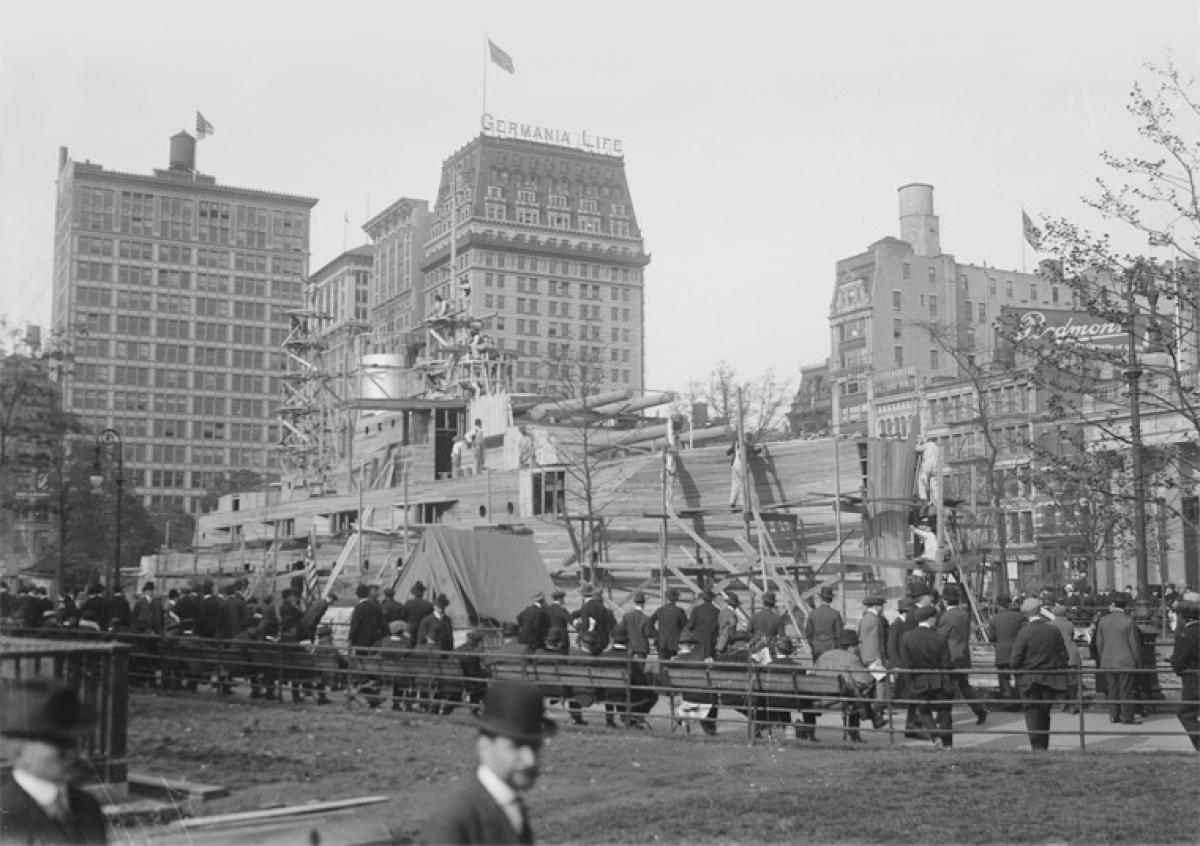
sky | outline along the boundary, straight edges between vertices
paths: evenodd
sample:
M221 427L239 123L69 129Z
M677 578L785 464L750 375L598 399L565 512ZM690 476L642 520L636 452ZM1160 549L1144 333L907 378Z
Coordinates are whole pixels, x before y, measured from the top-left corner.
M483 108L499 118L578 129L622 140L632 204L652 260L645 273L647 387L682 390L726 360L743 379L773 373L797 387L800 367L821 362L831 352L828 319L836 262L899 230L896 190L912 181L932 184L943 249L960 261L1018 270L1037 262L1021 237L1020 212L1071 217L1104 231L1080 204L1104 170L1098 154L1136 150L1135 123L1125 110L1132 83L1148 80L1147 61L1200 71L1200 3L1162 0L788 1L557 0L553 2L186 0L0 0L0 313L11 323L49 325L55 183L59 148L113 170L142 173L167 166L169 136L194 127L197 108L216 130L198 145L198 167L223 184L317 197L311 230L312 271L367 240L361 224L401 196L434 199L443 160L478 134ZM485 61L488 37L513 57L512 76Z

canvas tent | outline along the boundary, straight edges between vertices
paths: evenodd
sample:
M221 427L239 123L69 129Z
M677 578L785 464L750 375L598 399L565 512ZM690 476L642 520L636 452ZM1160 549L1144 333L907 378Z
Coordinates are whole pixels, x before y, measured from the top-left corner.
M395 585L397 599L402 601L410 595L412 586L419 580L427 587L426 599L432 600L439 593L445 593L451 601L447 611L457 631L477 625L482 618L491 618L499 622L514 621L536 592L541 591L548 596L555 587L531 536L510 534L494 531L473 531L434 526L426 529L419 545L406 565Z

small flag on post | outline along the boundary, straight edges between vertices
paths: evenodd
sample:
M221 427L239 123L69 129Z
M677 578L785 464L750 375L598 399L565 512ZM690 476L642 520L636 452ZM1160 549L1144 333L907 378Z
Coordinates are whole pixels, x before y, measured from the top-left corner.
M1036 250L1040 249L1042 234L1040 230L1033 223L1027 213L1022 210L1022 215L1024 236L1027 242Z
M488 43L491 61L510 74L515 74L515 67L511 56L488 38Z
M198 110L196 113L196 135L201 139L209 135L214 134L214 127Z
M307 604L316 600L319 588L319 579L314 546L315 534L311 532L304 559L304 599Z

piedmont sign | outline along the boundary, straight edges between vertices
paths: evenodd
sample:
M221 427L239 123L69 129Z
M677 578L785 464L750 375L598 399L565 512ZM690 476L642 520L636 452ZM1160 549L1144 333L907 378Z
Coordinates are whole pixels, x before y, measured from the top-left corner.
M548 126L507 120L495 117L488 113L484 113L480 121L484 133L496 137L538 142L573 148L604 155L623 156L623 144L621 140L592 134L586 130L574 131Z
M1086 312L1006 309L1008 313L1017 319L1015 339L1018 343L1036 339L1061 342L1068 341L1097 350L1116 352L1126 349L1128 344L1127 328L1119 324L1099 320Z

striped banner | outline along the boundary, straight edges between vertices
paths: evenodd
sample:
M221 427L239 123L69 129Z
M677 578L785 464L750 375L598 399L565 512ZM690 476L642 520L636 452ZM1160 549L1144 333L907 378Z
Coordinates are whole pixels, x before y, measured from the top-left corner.
M317 563L315 553L315 538L311 532L304 559L304 600L306 604L313 602L318 598L319 581Z

